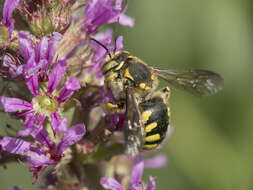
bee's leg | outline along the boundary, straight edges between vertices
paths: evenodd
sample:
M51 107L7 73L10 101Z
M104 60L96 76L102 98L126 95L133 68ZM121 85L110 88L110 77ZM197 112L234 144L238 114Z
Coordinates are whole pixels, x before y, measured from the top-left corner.
M111 102L109 102L101 104L102 109L103 107L104 112L111 114L120 114L124 113L124 106L121 105L123 104L115 104Z
M108 83L104 83L107 84L107 85L105 85L106 92L111 99L107 102L102 104L102 107L106 113L108 113L115 114L113 113L119 114L123 114L125 110L125 94L123 93L124 89L121 81L116 79L112 81L109 82L110 86L106 86L109 84ZM118 103L115 103L116 102Z

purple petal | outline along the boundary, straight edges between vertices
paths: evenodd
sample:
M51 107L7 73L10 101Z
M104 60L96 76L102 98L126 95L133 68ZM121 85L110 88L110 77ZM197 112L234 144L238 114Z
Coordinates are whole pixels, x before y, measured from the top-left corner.
M3 59L3 63L2 63L4 67L8 68L8 71L11 77L14 78L22 74L23 70L23 65L16 65L16 64L15 60L11 58L7 53L6 55L4 55Z
M53 67L52 71L50 72L48 84L48 92L51 93L53 92L56 87L57 87L61 80L66 70L66 60L61 60L57 62L56 62Z
M120 10L121 7L120 0L117 0L116 4L117 5L113 6L113 1L109 0L101 0L99 1L95 0L91 0L87 6L86 7L84 13L84 18L83 23L85 26L86 32L89 34L95 32L98 28L99 27L105 24L116 22L121 13Z
M115 9L120 10L121 10L122 6L122 0L116 0L115 3Z
M46 117L44 116L31 114L27 114L25 119L24 124L26 128L26 129L18 131L18 135L21 136L27 136L31 135L32 137L36 139L36 137L40 132L42 129L45 130L43 127L43 124ZM43 145L48 145L48 143L46 143ZM39 139L38 141L40 141ZM41 143L43 144L42 142Z
M31 145L30 151L34 152L40 155L43 155L41 154L46 155L47 153L47 151L42 149L43 148L32 146Z
M139 185L142 179L142 175L144 170L144 161L139 161L136 163L135 164L132 169L131 178L131 185Z
M48 36L44 36L40 41L37 46L36 49L36 62L38 62L42 59L47 59L48 54L49 38Z
M48 35L43 37L39 43L36 48L36 61L38 62L43 59L46 60L47 60L48 64L52 64L50 63L52 62L56 51L56 47L57 47L59 41L61 40L62 36L60 33L55 32L51 35Z
M119 51L121 51L123 48L123 36L119 36L116 41L116 52Z
M122 188L121 184L117 183L119 182L113 178L103 178L100 180L100 184L104 187L102 188L113 190L123 190L123 186Z
M50 137L46 129L42 127L43 128L35 128L35 130L31 132L33 133L31 134L34 138L35 140L39 142L43 145L49 148L51 147L50 141Z
M113 38L112 31L111 29L108 29L104 31L96 34L95 36L94 34L94 38L100 42L107 47L110 52L112 52L114 48L112 44L111 43ZM92 61L95 62L97 62L99 64L101 62L103 62L107 54L106 50L100 45L95 42L92 42L92 51L94 52L94 56L92 57ZM94 70L93 68L92 70Z
M49 42L48 49L48 55L47 59L49 64L51 64L51 62L52 62L55 55L56 50L58 43L62 38L62 35L60 33L54 32L52 35L52 36Z
M122 14L119 19L119 24L125 26L129 27L133 27L134 25L134 19L131 17L127 15L123 14Z
M156 188L155 177L154 179L151 175L150 177L150 181L146 189L147 190L155 190Z
M34 128L27 128L23 130L19 130L18 132L18 136L24 137L25 136L29 136L31 133L33 129L34 131Z
M9 27L12 21L12 13L17 6L18 6L19 2L19 0L5 0L5 1L3 9L3 22L5 26Z
M103 73L101 72L97 72L95 76L97 77L95 78L99 78L97 79L104 77Z
M31 143L25 141L20 139L9 137L4 137L4 138L0 140L0 143L2 150L6 151L13 154L17 154L24 155L25 152L29 151L31 144Z
M39 73L42 78L42 75L48 70L49 66L48 61L45 59L40 60L37 64L37 61L36 63L34 58L30 58L32 59L29 59L27 63L24 65L25 77L25 78L29 78L35 75L38 75L38 72L41 72Z
M74 11L76 12L73 12L71 16L72 16L73 23L75 24L80 20L78 11Z
M46 74L47 77L47 72L50 66L50 62L46 59L41 59L43 60L40 60L39 64L37 65L39 65L41 69L41 73L40 73L42 78L44 77L42 76Z
M69 147L80 140L84 135L86 132L85 126L83 124L80 124L73 126L66 131L60 143L58 144L57 149L57 153L60 155Z
M26 62L33 57L34 59L35 55L35 54L33 42L29 35L25 32L22 32L22 31L18 33L19 46L20 50L22 56L24 57L25 61Z
M25 119L24 123L23 123L26 128L25 130L20 130L18 133L19 136L24 136L33 135L33 131L35 130L41 129L43 126L44 121L46 117L45 116L37 115L36 115L32 112L30 113L26 113L25 115ZM36 130L35 132L35 134L37 134Z
M53 113L52 115L51 113L51 117L52 121L51 122L52 128L55 134L55 132L62 132L67 130L67 122L68 122L66 118L63 118L62 121L59 115L60 114L54 113Z
M14 19L12 18L12 14L14 10L18 5L19 4L19 0L5 0L4 6L3 9L3 24L7 27L9 28L9 40L11 39L11 35L14 28Z
M33 55L29 58L28 59L24 65L23 63L24 71L25 78L29 78L31 77L33 73L37 72L36 67L37 69L37 63L35 61L35 56Z
M14 190L21 190L18 186L14 186L13 189Z
M52 160L43 154L39 154L35 152L31 151L30 151L26 153L27 157L27 161L33 165L33 167L42 167L47 166L53 164L55 164L55 161Z
M26 84L31 93L35 96L39 95L38 94L38 77L37 73L35 74L31 77L26 79Z
M163 154L159 154L154 157L149 159L144 160L145 168L161 168L166 166L168 161L167 158L167 156Z
M24 125L28 128L31 127L34 127L34 113L32 112L28 113L25 115Z
M57 100L59 101L57 102L61 102L65 100L71 96L72 96L72 95L76 89L77 90L81 88L81 87L78 81L73 77L71 77L64 85L60 91L59 96Z
M16 112L21 111L30 110L32 109L32 105L28 102L25 101L21 99L15 98L11 98L0 96L0 101L3 107L5 112Z

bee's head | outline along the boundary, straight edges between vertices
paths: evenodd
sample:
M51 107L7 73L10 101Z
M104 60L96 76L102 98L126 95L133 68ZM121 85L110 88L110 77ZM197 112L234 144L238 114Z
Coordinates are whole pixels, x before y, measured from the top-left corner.
M125 51L119 51L114 54L112 59L110 60L115 60L116 62L121 63L122 61L126 61L126 60L130 54L129 52Z
M124 51L120 51L116 53L111 55L111 56L107 58L107 59L103 64L102 69L101 69L103 74L105 74L110 71L117 68L120 64L120 67L124 64L130 54L128 53L130 52Z
M103 44L97 40L93 38L90 39L92 40L101 46L106 50L108 56L103 64L102 69L101 69L103 74L105 74L111 70L115 68L119 65L121 65L122 66L130 54L126 51L119 51L115 53L116 49L116 41L115 43L115 47L113 51L114 52L110 52L108 48Z

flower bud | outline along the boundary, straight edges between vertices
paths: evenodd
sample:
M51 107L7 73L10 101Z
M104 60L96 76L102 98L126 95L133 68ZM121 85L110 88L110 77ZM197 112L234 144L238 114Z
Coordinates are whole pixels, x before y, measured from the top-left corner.
M71 11L72 6L75 2L75 0L68 0L63 1L55 0L21 0L18 8L20 12L20 13L24 18L28 24L31 31L37 36L39 37L55 32L65 33L64 32L68 27L70 23Z

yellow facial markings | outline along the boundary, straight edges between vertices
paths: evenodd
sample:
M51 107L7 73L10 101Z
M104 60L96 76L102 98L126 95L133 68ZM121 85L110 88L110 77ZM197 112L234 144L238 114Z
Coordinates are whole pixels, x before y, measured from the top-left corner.
M126 62L122 61L119 65L119 66L116 67L115 70L116 71L120 70L124 64Z
M107 81L113 80L114 79L118 77L118 73L111 73L113 74L109 74L105 79Z
M134 80L134 79L130 73L129 74L129 69L128 68L125 70L124 77L131 79L133 82Z
M152 113L151 111L146 111L142 113L141 118L144 123L147 121L148 121L149 118Z
M102 71L105 72L110 70L117 65L119 64L115 61L111 61L109 62L102 67Z
M155 80L155 75L153 73L151 76L151 80Z
M145 89L146 88L146 84L144 83L140 83L139 86L141 89Z
M146 126L145 129L146 134L147 133L151 131L155 128L157 127L157 123L155 122L153 123L152 123Z
M146 137L145 140L145 141L149 142L153 142L159 140L160 138L160 134L154 134L156 135L151 135Z
M139 86L141 89L146 90L150 90L152 88L150 87L145 85L147 84L143 83L140 83Z
M128 56L128 58L133 59L137 57L134 56Z
M143 146L145 149L153 149L157 147L159 145L157 144L147 144Z
M151 88L152 87L146 86L145 90L150 90Z

